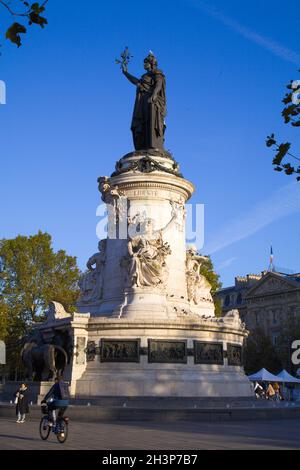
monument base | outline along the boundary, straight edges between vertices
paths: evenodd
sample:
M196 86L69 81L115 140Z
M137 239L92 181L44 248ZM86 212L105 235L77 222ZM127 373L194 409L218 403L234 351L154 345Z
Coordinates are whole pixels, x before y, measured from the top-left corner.
M64 378L70 382L70 390L72 398L123 397L253 397L250 383L242 369L242 345L248 334L236 311L229 312L224 318L216 318L210 284L201 272L201 265L208 260L199 254L194 246L187 247L185 225L186 213L185 204L194 192L194 185L180 175L178 165L167 155L152 150L135 152L122 158L116 165L116 170L111 177L104 176L98 179L102 200L107 205L108 219L108 237L100 241L97 252L88 259L88 270L80 279L81 297L77 306L79 312L70 314L64 311L63 307L54 303L45 323L37 326L45 341L62 346L67 352L68 362L64 371Z
M88 359L85 370L72 384L72 396L76 398L94 398L102 396L153 397L251 397L253 394L250 383L245 375L242 367L241 348L245 332L236 325L217 318L201 319L195 318L147 322L139 320L91 318L89 322L89 338L87 350Z
M249 397L253 396L250 385L248 380L241 371L228 369L224 371L199 368L195 371L189 370L189 368L170 367L170 368L163 367L150 369L149 367L142 370L126 367L121 370L115 367L108 370L102 370L95 373L86 373L83 378L77 381L75 398L95 398L101 396L151 397Z

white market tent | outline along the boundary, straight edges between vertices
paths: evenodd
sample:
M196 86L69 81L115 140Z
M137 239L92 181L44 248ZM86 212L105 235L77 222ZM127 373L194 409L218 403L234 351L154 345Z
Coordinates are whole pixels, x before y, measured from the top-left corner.
M264 368L262 369L256 373L248 376L248 378L250 381L267 382L283 382L282 378L281 378L278 376L274 375Z
M300 384L300 379L298 379L294 377L285 370L283 370L276 376L281 379L282 382L287 383L295 383Z

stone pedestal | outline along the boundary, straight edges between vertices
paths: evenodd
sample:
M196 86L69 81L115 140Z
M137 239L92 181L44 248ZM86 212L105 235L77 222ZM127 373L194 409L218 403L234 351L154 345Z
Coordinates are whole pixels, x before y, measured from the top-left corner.
M41 331L67 329L73 339L74 352L65 374L71 383L71 394L78 398L103 396L240 397L252 396L252 392L242 367L242 346L247 333L236 312L231 312L223 319L216 318L209 285L201 273L201 263L204 259L192 249L186 250L185 229L185 204L194 192L194 186L180 174L178 165L167 152L141 152L128 154L119 161L112 176L99 178L99 188L109 212L109 237L99 245L100 251L91 257L88 262L89 271L81 279L82 296L78 304L78 313L69 316L53 314L48 323L39 327Z
M164 315L167 319L168 315L167 300L164 292L155 291L150 287L141 287L131 288L133 287L124 289L124 302L122 303L121 308L117 308L113 315L119 317L117 318L148 320L160 320Z
M89 357L84 374L76 381L76 398L104 396L201 397L246 397L252 395L250 384L242 369L242 343L246 333L241 331L236 323L228 324L221 319L201 320L197 317L177 319L173 321L133 321L125 319L101 319L99 317L90 319L89 328L90 351L95 353Z
M109 219L109 232L116 236L122 235L127 229L127 215L132 226L137 222L148 218L153 221L153 229L157 238L160 230L162 239L170 248L170 252L166 257L166 264L160 284L149 286L132 286L126 277L126 268L122 262L128 255L128 242L131 234L121 239L107 239L105 263L103 267L103 294L101 299L93 299L89 302L79 302L78 308L81 313L89 312L94 316L120 317L125 316L140 318L143 310L144 319L153 318L167 319L190 313L209 316L214 316L214 309L212 299L204 301L200 293L198 303L190 302L188 298L185 229L185 204L194 192L194 186L180 175L178 165L170 156L150 155L146 152L136 152L121 159L117 164L117 170L111 178L100 178L100 189L103 199L110 209L116 209L116 214Z

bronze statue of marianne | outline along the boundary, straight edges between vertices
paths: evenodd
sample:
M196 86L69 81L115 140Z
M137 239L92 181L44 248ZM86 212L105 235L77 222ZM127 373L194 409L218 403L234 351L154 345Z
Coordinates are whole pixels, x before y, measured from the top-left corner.
M157 68L157 60L151 51L144 61L144 66L146 73L139 79L128 73L126 60L121 66L123 73L132 84L136 85L136 97L132 121L131 128L135 150L164 149L164 142L166 107L166 84L165 77L162 71Z

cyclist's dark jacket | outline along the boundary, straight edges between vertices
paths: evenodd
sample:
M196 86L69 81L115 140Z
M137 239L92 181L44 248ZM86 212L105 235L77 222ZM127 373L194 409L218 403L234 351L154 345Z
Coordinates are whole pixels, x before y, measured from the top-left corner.
M62 398L61 390L60 385L59 383L55 383L51 388L44 398L45 402L46 401L53 396L54 400L61 400Z

